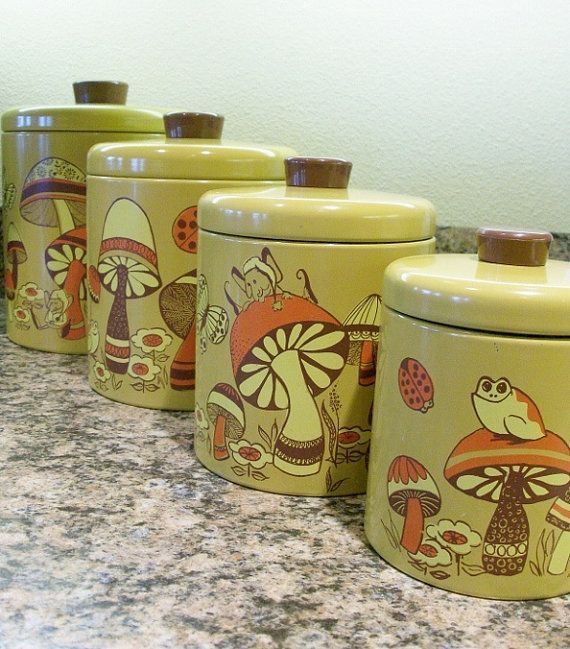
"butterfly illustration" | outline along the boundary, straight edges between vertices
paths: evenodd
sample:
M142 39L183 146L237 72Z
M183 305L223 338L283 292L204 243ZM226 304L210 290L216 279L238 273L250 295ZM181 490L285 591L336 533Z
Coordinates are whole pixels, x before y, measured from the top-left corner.
M208 340L214 344L220 344L225 338L227 334L229 326L229 316L225 309L221 306L209 304L209 294L207 281L203 274L198 277L197 323L197 331L199 342L199 348L202 353L206 352Z

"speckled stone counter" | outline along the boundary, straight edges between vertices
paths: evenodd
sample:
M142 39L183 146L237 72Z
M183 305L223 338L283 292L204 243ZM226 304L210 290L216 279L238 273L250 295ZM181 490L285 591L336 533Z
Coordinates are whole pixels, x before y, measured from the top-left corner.
M367 545L363 532L364 497L313 499L276 496L247 490L221 480L201 467L193 457L193 424L190 414L142 410L108 401L91 391L85 378L86 359L33 352L11 344L3 334L0 338L2 377L0 433L0 648L59 648L234 647L238 648L355 647L528 647L552 649L569 646L569 598L532 602L502 602L471 599L430 588L390 568Z

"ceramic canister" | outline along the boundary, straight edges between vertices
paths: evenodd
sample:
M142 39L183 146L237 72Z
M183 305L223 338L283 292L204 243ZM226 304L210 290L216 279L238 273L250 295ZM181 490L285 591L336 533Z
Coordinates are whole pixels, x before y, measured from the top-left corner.
M341 160L293 158L286 161L287 186L263 191L252 189L210 193L199 203L198 307L199 347L197 354L196 451L199 460L211 471L234 482L265 491L320 496L359 493L365 490L376 350L380 326L380 282L385 265L400 257L434 251L435 214L432 205L424 199L347 188L351 164ZM223 334L213 340L210 335L223 311L229 319Z
M90 198L87 217L89 234L88 248L89 316L89 376L92 389L111 399L132 405L161 409L193 410L194 406L194 374L196 329L202 337L205 330L196 317L197 284L196 265L197 226L196 217L198 200L205 191L230 186L249 186L268 187L283 183L283 159L293 151L284 147L240 143L221 140L223 117L207 113L172 113L165 116L166 138L159 141L101 145L90 150L88 164L88 193ZM219 309L215 323L210 325L208 335L214 342L225 335L229 320L226 309Z
M163 130L161 113L150 110L126 107L127 84L116 82L80 82L73 85L77 106L44 106L11 110L2 114L3 195L5 285L8 310L7 332L10 339L23 346L53 352L80 354L87 351L85 318L86 192L86 162L88 149L98 142L159 137Z
M394 567L425 582L454 592L499 599L534 599L568 593L570 569L570 421L568 412L570 357L570 263L547 260L550 234L482 229L479 233L479 255L429 255L396 262L387 269L384 282L383 339L379 364L373 428L365 528L372 546Z

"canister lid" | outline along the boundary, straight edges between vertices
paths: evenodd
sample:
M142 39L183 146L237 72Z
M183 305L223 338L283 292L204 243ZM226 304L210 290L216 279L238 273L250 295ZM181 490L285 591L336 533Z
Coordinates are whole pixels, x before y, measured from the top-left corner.
M165 138L148 141L101 144L94 147L89 151L87 168L88 174L98 176L211 180L283 180L283 159L293 153L291 149L284 147L226 141L221 139L224 117L214 113L178 112L166 114L164 120Z
M160 111L125 106L128 88L127 83L115 81L82 81L73 84L76 105L27 107L9 110L2 114L1 127L4 132L37 131L123 132L150 133L163 133L162 115Z
M570 336L570 262L547 260L552 236L549 232L483 228L478 231L478 255L459 254L424 255L397 260L389 265L384 276L383 300L385 305L403 314L442 324L484 331L545 336Z
M286 186L265 189L253 188L231 188L207 193L201 199L199 205L199 227L210 232L269 239L318 242L379 243L414 241L428 239L435 233L435 210L430 202L422 198L347 188L352 164L344 159L292 157L285 160Z

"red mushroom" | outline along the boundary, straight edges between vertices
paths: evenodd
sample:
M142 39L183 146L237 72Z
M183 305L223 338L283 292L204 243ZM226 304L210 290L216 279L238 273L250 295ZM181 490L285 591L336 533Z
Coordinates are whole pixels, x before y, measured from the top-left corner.
M375 384L377 345L380 333L381 297L375 293L364 298L348 315L342 324L350 337L351 347L356 346L359 356L358 362L359 366L359 383L362 387Z
M425 517L433 517L441 508L441 498L437 487L432 477L421 463L410 457L402 455L396 457L392 462L388 470L388 488L389 504L393 511L405 518L400 543L411 554L417 553L421 543Z
M172 362L170 370L170 387L175 390L189 390L195 388L196 340L196 302L197 282L195 269L179 277L162 289L159 298L159 306L162 317L166 324L173 333L183 339Z
M217 383L211 391L208 397L207 406L208 418L214 426L213 446L214 458L221 461L229 457L227 446L227 438L238 442L243 435L245 428L245 415L242 401L236 390L227 383Z
M513 442L512 438L497 436L484 427L472 433L461 441L450 454L444 472L445 477L454 487L470 496L497 504L486 532L483 547L483 566L488 573L499 575L512 575L520 573L523 569L527 558L530 529L524 506L549 499L561 494L570 480L570 450L565 441L549 430L541 439Z
M47 269L55 284L71 297L71 302L66 312L67 321L62 330L62 337L68 340L79 340L85 336L85 320L82 305L86 297L85 277L86 273L85 259L86 255L86 227L82 226L68 232L63 233L50 244L46 250L45 257Z
M108 369L119 374L125 374L128 370L130 355L130 335L127 311L127 300L142 298L151 294L161 286L153 235L147 216L135 202L126 198L116 199L108 210L105 221L97 268L102 285L114 297L107 325L105 351Z
M254 302L238 315L232 327L230 345L233 371L239 392L249 403L263 410L288 410L286 420L276 442L274 454L274 465L286 473L302 476L318 473L324 452L324 438L321 421L315 398L336 379L344 367L348 350L348 339L340 323L330 314L317 305L301 297L278 294L261 302ZM282 309L274 310L274 301L282 302Z

